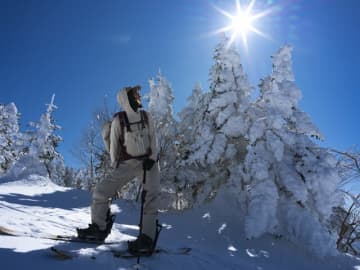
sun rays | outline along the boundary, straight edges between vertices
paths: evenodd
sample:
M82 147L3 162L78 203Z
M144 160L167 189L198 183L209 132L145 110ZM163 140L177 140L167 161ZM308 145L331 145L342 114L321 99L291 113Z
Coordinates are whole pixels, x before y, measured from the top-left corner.
M270 9L265 10L254 14L253 10L256 0L252 0L246 7L241 6L240 0L236 0L236 9L235 14L231 14L231 13L222 9L215 7L220 13L229 18L230 22L228 25L215 31L215 34L222 33L231 32L231 37L228 46L229 46L237 39L235 38L241 37L243 44L247 51L248 48L248 34L252 32L256 34L265 38L270 39L270 37L261 31L255 26L255 22L271 13Z

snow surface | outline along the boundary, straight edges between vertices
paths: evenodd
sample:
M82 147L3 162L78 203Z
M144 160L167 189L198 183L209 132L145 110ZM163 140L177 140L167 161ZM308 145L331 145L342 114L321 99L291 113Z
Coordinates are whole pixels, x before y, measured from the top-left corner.
M141 269L185 269L189 270L202 269L210 270L217 269L245 269L268 270L289 269L298 270L307 269L311 270L327 269L360 270L360 259L347 255L342 254L335 257L320 258L303 250L283 239L277 239L272 236L268 235L252 240L245 239L244 234L239 228L244 227L238 222L243 219L234 211L237 202L229 200L230 196L220 193L215 201L202 207L179 213L161 213L160 218L164 227L159 240L159 246L173 248L186 246L193 249L190 255L171 255L159 254L152 257L141 259ZM127 240L134 238L138 233L136 224L138 224L139 206L131 202L118 200L113 204L112 211L118 213L112 233L107 240L116 244L96 246L90 244L72 243L35 238L23 236L15 237L0 235L0 255L1 269L34 269L38 270L75 269L111 269L118 270L133 269L137 259L123 259L115 258L107 250L111 248L125 248ZM0 181L0 226L6 227L21 232L39 236L51 234L69 234L74 233L76 227L85 227L89 221L89 206L91 199L91 194L85 191L65 188L57 186L44 177L35 175L31 175L23 179L10 182ZM52 246L72 250L80 255L72 260L58 260L53 258L49 249ZM95 260L90 257L96 256Z

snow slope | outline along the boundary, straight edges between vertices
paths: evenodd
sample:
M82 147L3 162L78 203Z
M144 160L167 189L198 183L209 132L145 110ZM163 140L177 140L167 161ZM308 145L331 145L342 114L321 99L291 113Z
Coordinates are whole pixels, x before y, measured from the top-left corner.
M241 269L270 270L287 269L300 270L305 269L314 270L325 269L360 270L360 259L345 255L328 258L318 258L283 239L276 239L271 236L265 236L255 240L246 240L242 231L243 225L239 223L240 218L234 210L236 203L230 200L228 194L220 194L214 202L205 206L181 213L161 213L160 218L165 227L160 236L159 245L165 247L177 247L188 246L193 248L191 255L170 255L160 254L141 260L142 268L149 269L185 269L189 270L202 269L210 270L221 269ZM119 200L113 206L113 211L118 213L113 231L106 241L117 242L111 245L96 246L89 244L71 243L28 237L22 237L0 236L0 261L1 269L6 270L25 269L29 268L38 270L75 269L103 269L116 270L133 269L137 259L124 259L114 258L106 249L113 248L125 248L127 240L132 239L137 235L137 227L139 216L139 206L133 203ZM26 233L39 236L49 234L69 234L74 233L75 228L86 226L89 221L89 206L91 199L91 194L85 191L62 188L51 183L49 179L34 174L24 179L10 182L0 181L0 226ZM80 256L72 260L57 260L52 257L49 249L52 245L76 251ZM96 259L90 259L95 254Z

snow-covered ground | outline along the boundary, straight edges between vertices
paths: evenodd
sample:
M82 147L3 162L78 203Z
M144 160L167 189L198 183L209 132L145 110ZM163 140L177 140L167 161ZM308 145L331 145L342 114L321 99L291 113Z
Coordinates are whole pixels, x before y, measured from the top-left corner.
M187 246L193 249L189 255L176 255L158 254L152 257L141 259L142 267L146 269L182 269L193 270L201 269L212 270L216 269L267 270L292 269L318 270L323 269L360 270L360 259L345 255L328 258L318 258L283 239L277 239L268 235L255 240L246 240L242 231L241 217L236 214L236 204L225 194L221 194L214 202L205 206L181 213L163 213L159 216L164 227L159 240L159 246L171 248ZM76 269L104 269L113 270L133 269L136 259L124 259L114 258L107 249L113 248L124 248L127 240L132 239L137 235L137 227L139 216L139 206L131 202L117 200L113 206L113 211L118 213L112 234L106 239L116 244L96 246L91 244L69 243L38 238L22 237L0 236L0 261L1 269L8 270L32 268L37 270ZM63 188L55 185L46 178L33 175L21 180L9 182L0 181L0 226L33 235L64 234L73 234L76 227L85 227L89 221L89 206L91 198L91 193L85 191ZM52 257L49 249L52 245L75 251L80 255L76 258L71 260L57 260ZM94 254L96 259L90 259Z

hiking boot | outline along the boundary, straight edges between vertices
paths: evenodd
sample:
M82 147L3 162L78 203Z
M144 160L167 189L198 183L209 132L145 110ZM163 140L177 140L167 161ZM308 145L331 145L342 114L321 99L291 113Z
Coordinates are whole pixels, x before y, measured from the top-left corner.
M115 220L115 215L111 215L109 210L106 219L107 224L106 225L106 229L101 231L97 224L89 224L88 228L81 229L77 228L78 238L87 240L92 241L96 241L103 242L110 233L114 222Z
M78 238L91 241L96 241L103 242L110 232L106 229L101 231L97 224L93 223L95 224L89 224L89 227L87 228L81 229L77 228Z
M145 234L141 234L136 240L128 242L128 252L136 256L151 256L154 250L154 243L152 239L148 236Z

